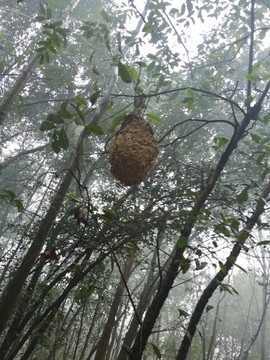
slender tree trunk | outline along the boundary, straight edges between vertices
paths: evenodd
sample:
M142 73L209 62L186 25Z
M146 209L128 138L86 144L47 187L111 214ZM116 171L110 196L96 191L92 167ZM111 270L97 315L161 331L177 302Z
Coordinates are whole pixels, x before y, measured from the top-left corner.
M264 326L266 314L270 299L270 295L268 293L266 298L263 299L264 301L263 311L256 331L252 337L249 344L248 345L243 354L242 360L248 360L250 350L258 337L258 336L260 332ZM262 357L262 359L265 359L265 357ZM264 294L263 295L264 297Z
M248 309L247 314L244 316L246 317L245 322L244 328L242 332L242 336L240 349L239 354L237 360L241 360L243 351L244 351L244 347L246 339L246 335L248 330L248 324L250 320L250 315L252 306L252 302L254 297L255 290L255 286L253 283L252 293L251 297L250 297Z
M66 339L66 334L68 331L69 327L68 325L65 331L64 329L67 323L67 319L69 318L72 311L73 311L74 301L73 301L69 307L69 308L66 313L64 319L59 321L58 323L58 327L54 341L50 349L50 351L46 359L47 360L54 360L58 349L64 347L65 337ZM66 309L67 305L63 302L63 310Z
M29 62L25 67L22 72L21 76L19 76L12 88L6 95L0 105L0 125L2 124L8 111L9 111L12 105L16 99L19 94L25 86L32 73L35 69L39 62L40 57L40 53L35 53L32 57Z
M77 338L74 351L73 358L71 359L76 360L77 358L77 353L79 345L81 335L83 326L83 321L85 316L86 302L86 300L83 305L83 306L80 318L80 324L79 328L77 332Z
M121 277L118 285L116 290L107 321L104 327L100 340L98 344L96 353L95 360L105 360L112 331L115 324L116 315L121 302L123 293L125 289L125 284L124 280L127 282L131 274L132 266L134 262L134 259L131 255L127 260L123 271L123 275L124 279Z
M217 305L215 313L215 317L213 327L212 333L209 346L207 355L206 360L212 360L213 358L216 341L217 336L218 322L219 316L220 304L224 298L225 296L224 294L221 298L221 293L219 293L219 296Z
M79 360L83 360L85 354L87 349L87 347L89 344L89 343L96 320L98 316L100 305L100 298L98 298L98 302L95 308L95 309L91 323L86 337L84 345L79 358L77 359Z
M160 275L162 269L159 269L159 272L154 276L154 270L156 265L156 261L158 256L159 246L161 245L163 238L163 232L164 231L160 230L157 240L157 247L154 253L151 261L151 265L145 285L140 297L139 302L136 308L136 312L141 318L150 301L154 293L159 287ZM131 346L136 336L136 333L139 326L138 319L135 313L130 324L127 332L123 341L123 344L119 353L117 360L125 360L129 357L128 353ZM163 267L163 272L165 272L168 266L168 260Z
M121 323L121 325L118 332L116 330L116 337L115 344L116 344L113 350L113 354L112 358L115 359L117 358L117 355L120 351L122 345L123 337L124 331L125 333L126 323L129 321L127 320L129 313L128 315L128 311L124 311ZM137 308L136 309L137 311Z
M262 271L263 281L263 287L262 292L263 290L262 308L267 310L266 311L265 317L264 319L261 330L261 359L267 359L267 353L268 347L266 346L267 342L266 335L266 331L268 318L267 315L267 311L269 307L270 296L269 291L269 284L270 276L269 265L269 261L266 264L266 256L269 260L269 256L270 255L269 251L265 252L265 249L261 248L260 255ZM259 234L260 236L260 240L262 240L262 234L260 230ZM265 255L267 254L268 256Z

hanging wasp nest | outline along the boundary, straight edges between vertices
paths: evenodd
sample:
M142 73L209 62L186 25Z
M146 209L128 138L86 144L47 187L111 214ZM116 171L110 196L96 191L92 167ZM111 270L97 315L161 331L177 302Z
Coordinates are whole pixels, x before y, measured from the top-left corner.
M116 137L109 153L109 160L111 167L111 173L126 186L135 185L140 183L146 179L150 174L156 162L159 150L157 141L149 124L139 115L134 112L132 112L124 118L121 128Z

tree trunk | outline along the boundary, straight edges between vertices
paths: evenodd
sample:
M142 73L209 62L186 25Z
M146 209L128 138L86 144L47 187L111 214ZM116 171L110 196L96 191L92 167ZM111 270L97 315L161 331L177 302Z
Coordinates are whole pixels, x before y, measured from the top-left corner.
M262 295L263 299L262 310L261 318L258 325L256 330L250 341L243 354L242 360L246 360L248 359L250 350L258 337L261 330L263 330L265 326L265 320L270 300L270 294L268 293L267 286L269 280L265 277L265 273L266 269L265 267L262 269L263 273L263 284ZM265 349L263 345L263 343L261 349L262 355L261 359L266 359L265 354ZM264 266L265 266L264 261L264 255L263 258L262 262Z
M250 316L252 304L253 298L254 298L255 288L254 283L253 286L252 294L249 301L248 311L246 315L244 316L246 317L245 322L244 328L242 332L242 336L240 349L239 354L237 360L241 360L242 356L242 352L244 351L244 347L246 338L246 336L248 329L249 321L251 320Z
M87 349L87 347L89 344L89 343L96 320L98 316L100 305L101 302L100 297L99 297L97 301L97 305L96 305L94 313L91 322L91 326L90 324L89 329L85 340L84 345L79 358L78 360L83 360L85 354Z
M214 355L214 351L216 342L217 334L218 322L219 316L220 304L224 298L225 296L224 294L221 298L221 293L219 293L219 296L215 313L215 317L213 327L212 333L209 346L207 355L206 360L212 360Z
M132 266L134 262L134 259L131 255L126 262L123 272L124 280L121 275L121 277L115 293L115 295L111 307L108 318L103 330L100 340L98 344L96 353L95 360L105 360L112 331L115 324L115 320L117 313L119 307L122 300L122 296L125 289L125 281L127 282L131 274Z
M163 230L160 230L158 234L157 241L157 247L154 253L151 261L151 265L145 285L140 297L139 302L136 308L136 312L141 318L154 293L159 287L160 276L160 272L154 275L154 271L156 263L156 260L158 256L159 246L161 245L163 238ZM129 357L128 352L136 336L136 333L139 326L138 319L135 313L130 324L127 332L123 341L123 344L119 353L117 360L125 360ZM165 272L168 266L168 260L163 267L163 271Z
M25 67L22 72L21 76L19 76L12 88L7 94L0 105L0 125L2 125L6 115L9 110L19 94L25 86L32 73L38 64L39 62L40 57L40 53L35 53L32 57L29 62Z

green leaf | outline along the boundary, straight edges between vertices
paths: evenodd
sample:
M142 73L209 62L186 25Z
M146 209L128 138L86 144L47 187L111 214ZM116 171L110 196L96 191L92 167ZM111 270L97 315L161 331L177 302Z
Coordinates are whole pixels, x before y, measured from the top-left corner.
M240 27L235 33L235 35L236 39L240 39L243 35L244 32L243 27Z
M216 52L212 52L211 55L212 57L217 58L223 56L223 52L221 51L214 51Z
M83 97L79 96L76 96L76 100L79 105L87 106L87 102L86 101Z
M154 113L148 113L147 116L148 118L157 122L160 122L161 121L160 116Z
M46 17L47 19L51 19L52 17L52 13L50 8L48 7L47 6Z
M41 54L39 61L39 64L42 65L43 65L44 61L44 54ZM35 50L38 51L39 51L39 49Z
M196 96L196 94L193 89L189 88L187 88L187 93L190 98L195 98Z
M161 359L161 353L159 349L155 344L151 343L150 343L157 358L160 359Z
M0 200L8 200L17 208L18 212L22 212L24 209L23 203L21 199L16 198L16 194L12 191L7 189L0 189Z
M143 32L147 33L151 33L152 31L152 26L151 22L147 22L144 26L142 30Z
M130 69L129 67L129 72L132 78L133 82L137 82L139 78L139 75L137 71L135 70L137 69L135 69L131 67Z
M250 74L246 75L246 79L250 81L255 84L256 84L256 83L260 78L257 72L258 70L259 69L254 69Z
M77 293L76 293L74 297L76 302L80 303L90 298L90 296L94 293L95 289L94 286L90 286L89 288L80 288Z
M251 133L250 135L252 139L255 143L260 144L261 142L261 137L259 135L255 134L253 134Z
M180 267L181 269L183 274L184 274L189 270L191 262L189 259L184 258L182 259L181 259L180 263Z
M48 50L52 52L50 53L56 54L57 52L57 50L52 46L54 45L50 45L48 49L50 49Z
M114 131L116 127L122 123L124 119L127 115L127 113L124 113L119 116L113 119L111 126L110 131Z
M219 265L222 273L226 275L228 272L226 267L223 263L219 261Z
M15 199L13 202L14 204L17 208L18 212L22 212L24 210L24 206L22 200L18 199Z
M270 146L266 145L263 146L263 151L269 154L270 152Z
M247 106L251 106L250 105L254 99L254 97L253 96L249 96L245 99L244 104L244 106L249 107Z
M243 267L236 263L234 263L234 266L238 267L240 270L247 274L248 273Z
M215 137L214 140L214 145L212 146L215 151L216 149L216 151L225 146L229 141L227 138L223 137Z
M60 133L59 131L59 145L62 149L67 150L69 145L69 140L67 136L66 131L64 129L61 129Z
M264 240L266 241L261 241L256 244L256 246L267 245L269 245L270 243L270 241Z
M218 246L217 242L216 241L212 241L213 246L217 248Z
M104 132L100 125L94 124L90 124L86 126L86 130L87 129L91 132L96 135L103 135L104 133Z
M0 192L0 199L8 199L12 201L14 200L16 196L14 192L10 190L5 189L1 189ZM2 191L2 195L1 193Z
M121 62L120 60L118 63L118 73L121 79L126 83L130 83L132 82L132 78L129 72L127 67L122 63Z
M99 75L100 75L100 74L97 67L95 66L97 65L93 65L92 70L94 74Z
M41 16L36 16L34 19L35 22L43 22L46 18L45 17L40 15Z
M99 91L95 92L95 93L91 95L90 100L91 104L94 105L100 96L101 92Z
M183 101L182 102L188 110L192 110L194 103L194 98L192 97L185 97Z
M51 145L53 151L58 154L59 152L60 154L61 148L59 144L59 138L58 133L56 130L55 132L51 134L52 140L53 138Z
M236 200L237 200L239 204L242 204L248 200L248 191L249 187L247 187L241 191L241 193L236 196Z
M56 21L55 21L51 24L53 28L54 27L55 28L63 25L63 21L62 20L58 20ZM62 29L65 30L69 30L67 29ZM59 28L58 30L60 30Z
M183 3L181 7L180 16L183 16L185 12L186 8L185 3Z
M40 130L42 131L46 131L54 129L56 127L55 124L46 120L45 121L41 123Z
M182 309L179 309L178 307L179 317L183 316L186 317L190 316L189 315L189 313Z
M185 103L193 102L194 101L194 97L185 97L182 101L182 103L187 104Z
M63 107L61 107L57 112L58 116L61 118L66 119L70 119L72 118L72 114Z
M46 62L47 63L51 62L50 61L50 55L48 51L45 51L45 55L44 53Z
M84 115L82 111L80 110L79 106L80 104L77 106L73 104L70 104L76 111L82 121L83 124L84 122ZM76 120L75 121L76 123Z
M260 40L263 40L265 38L267 31L265 30L263 30L259 32L259 36Z
M191 13L193 9L193 7L192 0L186 0L187 10L188 8L188 13Z
M214 309L214 306L210 305L207 305L206 308L206 313L207 313L213 309Z
M214 227L215 232L221 234L222 234L227 237L231 236L231 233L229 229L223 224L216 224Z
M141 67L142 67L146 68L147 66L147 64L146 63L141 61L137 61L136 64L137 64Z
M181 248L185 247L187 245L188 239L184 236L180 236L179 240L178 241L178 246Z
M239 295L239 294L231 285L225 284L220 284L220 287L221 291L225 291L231 294L231 295L235 294Z
M107 23L110 23L111 21L111 17L103 8L100 13L100 14Z

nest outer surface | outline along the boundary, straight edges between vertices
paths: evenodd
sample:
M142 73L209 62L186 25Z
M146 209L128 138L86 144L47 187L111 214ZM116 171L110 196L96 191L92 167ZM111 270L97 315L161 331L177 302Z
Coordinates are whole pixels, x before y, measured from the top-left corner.
M126 186L129 186L138 184L145 180L150 174L156 162L159 150L157 141L148 123L143 118L131 113L126 116L110 150L109 159L111 167L111 173Z

